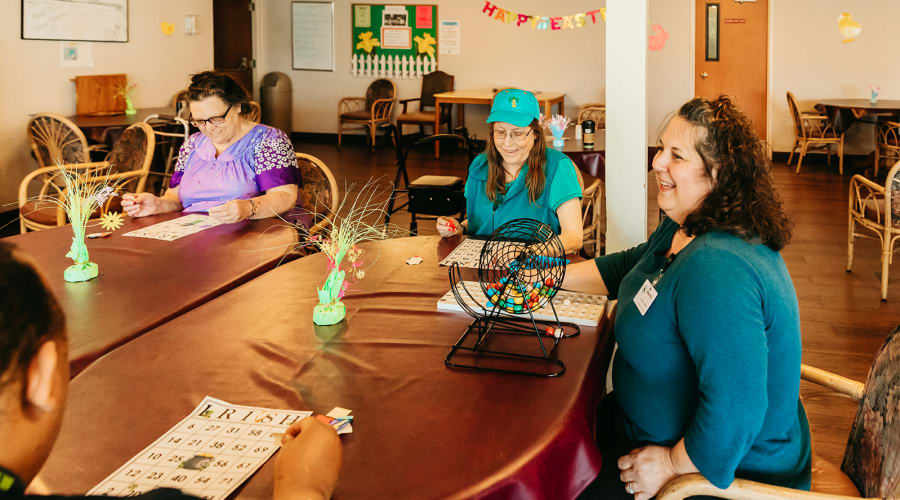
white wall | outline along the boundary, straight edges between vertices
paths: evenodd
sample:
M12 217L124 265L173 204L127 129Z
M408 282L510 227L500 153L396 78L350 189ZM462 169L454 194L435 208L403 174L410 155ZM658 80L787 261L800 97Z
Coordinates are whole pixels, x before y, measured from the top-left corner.
M880 99L900 99L900 65L895 51L898 45L897 22L900 17L900 2L893 0L848 1L844 0L771 0L774 20L773 26L772 97L773 124L772 145L774 151L786 151L790 149L793 139L792 123L785 96L786 91L792 91L799 101L801 109L811 109L817 99L836 98L869 98L869 85L875 84L881 87ZM872 150L873 136L872 125L852 127L846 140L846 153L867 153ZM837 20L842 12L849 12L863 27L855 42L843 43L837 29Z
M127 73L129 83L137 83L133 99L135 107L149 107L167 105L176 91L187 86L189 74L213 67L212 0L130 0L129 5L129 43L93 43L94 67L60 67L59 41L22 40L20 26L21 2L17 0L3 0L0 4L0 51L3 55L4 76L0 82L0 101L3 111L0 115L0 212L14 208L19 182L26 173L36 167L25 132L29 114L48 111L70 115L75 113L75 93L72 78L77 75ZM183 35L183 16L188 14L198 15L198 36ZM169 38L160 31L161 22L175 23L176 30Z

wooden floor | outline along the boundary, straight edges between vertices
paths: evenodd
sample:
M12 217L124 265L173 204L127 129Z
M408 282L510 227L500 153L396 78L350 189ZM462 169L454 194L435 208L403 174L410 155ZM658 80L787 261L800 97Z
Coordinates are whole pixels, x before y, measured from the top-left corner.
M783 255L795 283L800 305L803 341L803 362L860 381L864 380L874 356L888 332L900 322L900 260L892 268L888 303L880 301L880 252L876 241L857 239L853 272L846 273L847 235L847 201L850 173L840 177L834 168L815 158L805 160L803 172L797 176L782 162L775 165L776 185L795 224L794 236ZM840 465L849 429L855 414L857 403L804 382L801 393L811 426L815 453ZM341 187L354 183L358 186L373 178L381 178L388 184L393 178L397 168L393 151L388 145L372 153L362 145L347 145L339 152L332 143L297 143L296 150L318 156L331 167ZM439 162L428 153L414 154L408 164L411 179L426 173L465 176L466 164L464 155L445 153ZM649 231L657 224L655 182L650 181L648 197ZM399 211L391 221L408 229L409 214ZM433 221L420 223L419 234L436 234Z

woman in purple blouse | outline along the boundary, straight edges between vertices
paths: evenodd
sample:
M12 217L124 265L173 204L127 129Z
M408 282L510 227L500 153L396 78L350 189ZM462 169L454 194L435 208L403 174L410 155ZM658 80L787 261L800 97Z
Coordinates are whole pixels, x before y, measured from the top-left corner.
M169 188L161 198L149 193L128 193L123 196L122 206L129 216L138 217L174 211L207 212L210 216L227 223L275 216L293 208L296 202L300 177L292 144L283 131L247 120L240 115L249 98L242 86L230 76L209 71L193 75L188 94L191 123L201 130L189 138L181 148Z

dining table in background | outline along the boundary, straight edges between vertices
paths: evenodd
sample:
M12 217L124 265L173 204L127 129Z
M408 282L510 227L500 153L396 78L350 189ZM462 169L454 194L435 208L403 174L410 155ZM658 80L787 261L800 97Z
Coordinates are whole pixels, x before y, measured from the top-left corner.
M500 89L477 89L475 90L454 90L434 94L436 112L435 117L435 131L440 130L441 105L448 105L457 104L457 126L464 126L465 113L464 104L491 105L494 97ZM533 92L543 110L544 116L551 116L553 105L557 106L558 114L563 115L565 93L557 92L542 92ZM439 159L439 143L435 142L435 157Z
M104 115L74 115L66 117L81 129L89 140L96 143L106 144L111 147L122 130L135 123L141 122L151 115L163 115L174 116L176 112L175 108L170 106L158 107L138 108L136 114L128 115L123 113Z
M63 280L63 271L73 263L65 254L69 250L73 235L71 225L8 237L4 239L29 256L45 277L67 316L70 366L73 375L104 354L179 315L202 304L296 256L291 253L298 238L296 230L280 220L271 218L221 225L170 241L124 236L127 232L179 217L180 212L133 219L126 216L124 226L108 237L85 240L91 261L99 265L99 276L89 281L72 283ZM103 231L98 226L89 232Z
M60 437L38 478L54 492L84 493L181 420L207 395L236 404L327 412L336 405L353 410L353 433L342 436L343 463L334 498L574 498L598 473L602 460L593 438L596 405L602 395L613 343L605 314L598 327L581 327L580 335L562 340L557 352L568 368L562 376L550 378L448 369L443 362L449 350L473 319L468 314L436 311L437 300L449 290L448 268L437 265L462 239L421 236L363 243L366 277L352 285L343 300L347 308L346 320L334 326L316 326L311 318L318 300L316 290L328 275L327 255L319 253L284 264L145 334L97 360L72 381ZM274 460L270 460L235 492L238 498L272 498ZM491 339L539 350L534 336ZM418 266L405 263L412 255L424 258Z
M829 117L833 126L838 134L846 132L853 123L868 115L877 115L881 114L894 115L900 114L900 100L879 100L873 104L869 99L826 99L817 101L815 108Z

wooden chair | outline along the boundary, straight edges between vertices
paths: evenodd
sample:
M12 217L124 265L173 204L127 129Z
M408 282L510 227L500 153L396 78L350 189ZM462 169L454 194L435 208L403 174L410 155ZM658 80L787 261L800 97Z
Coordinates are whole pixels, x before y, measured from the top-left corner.
M800 112L796 99L789 90L786 95L794 126L795 140L787 164L790 165L795 151L799 145L801 148L795 173L800 173L803 157L810 151L810 147L819 148L817 152L824 152L828 154L828 164L831 165L831 145L837 145L839 161L839 173L843 175L843 157L844 133L837 134L830 121L828 116L812 112Z
M339 122L338 137L338 149L341 145L344 123L362 125L368 128L372 148L374 151L375 145L376 127L380 124L389 123L391 118L396 94L396 86L390 79L378 79L370 84L364 97L345 97L340 100L338 106L338 118Z
M594 181L583 189L582 208L583 246L587 255L595 257L600 256L605 246L605 229L602 223L602 207L605 202L604 193L605 195L603 182L599 179L594 179ZM582 173L576 168L580 179ZM587 249L591 246L591 250Z
M687 474L671 480L657 496L657 500L675 500L697 495L710 495L722 498L756 500L785 499L834 500L845 498L859 498L860 493L865 498L893 499L900 498L900 419L897 412L900 407L900 392L896 389L900 377L900 325L890 334L876 355L865 384L805 365L801 365L801 378L834 390L859 402L856 418L851 429L842 464L840 468L814 455L812 467L812 487L810 492L769 485L738 478L726 490L716 488L699 474Z
M403 106L401 112L395 120L401 136L403 132L403 124L418 125L421 133L424 126L433 127L439 110L435 109L435 103L434 94L454 90L454 76L441 71L435 71L423 76L420 98L403 99L398 102ZM446 123L449 133L451 129L451 115L449 106L441 110L440 123ZM419 105L417 111L408 110L408 104L417 101ZM433 134L438 134L440 130L434 130Z
M887 300L889 269L895 251L894 246L900 237L900 160L889 171L883 186L859 174L852 176L849 189L847 272L851 270L855 237L878 239L881 245L881 261L882 265L881 282L881 292L882 302ZM856 232L857 224L876 235Z
M331 170L319 159L311 155L302 153L295 153L302 181L302 185L298 193L298 204L313 216L310 234L318 233L329 225L329 220L325 218L338 210L339 194L337 183Z
M889 120L879 120L876 125L874 177L877 178L881 162L886 159L892 164L900 159L900 122Z
M247 111L241 114L243 117L248 120L255 123L260 123L261 111L260 104L252 100L247 102Z
M605 104L599 103L588 103L579 107L579 109L576 120L576 124L581 124L584 120L589 119L593 120L597 129L605 129Z
M115 182L119 191L132 190L140 193L144 188L152 160L155 144L153 129L143 121L132 125L124 131L105 161L95 162L68 163L43 167L29 173L20 183L18 195L18 203L20 215L20 233L67 225L65 210L49 198L61 199L66 195L59 173L60 167L79 174L82 182L98 182L102 181ZM120 207L118 197L113 197L94 215L98 217L108 211L118 211ZM40 183L37 197L28 197L28 189L31 183L36 180Z

